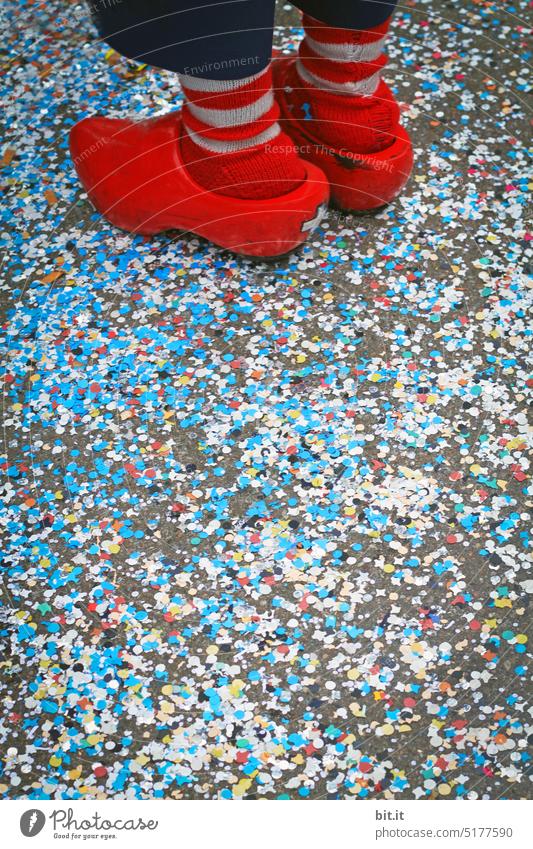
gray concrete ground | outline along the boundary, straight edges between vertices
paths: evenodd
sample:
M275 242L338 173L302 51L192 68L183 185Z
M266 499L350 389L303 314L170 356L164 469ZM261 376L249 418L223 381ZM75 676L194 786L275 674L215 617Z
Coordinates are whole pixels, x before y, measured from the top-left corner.
M528 796L528 611L533 582L528 576L527 323L526 98L525 6L485 2L410 2L400 6L392 33L386 77L394 87L417 152L414 173L402 197L377 215L362 218L332 210L303 251L264 265L236 258L184 233L143 240L117 231L94 213L78 184L66 148L67 129L86 113L145 116L170 109L181 96L172 74L136 67L98 43L84 6L55 2L6 4L8 106L2 168L6 207L3 241L4 355L4 583L1 739L5 759L0 791L10 798L291 798L302 799L523 798ZM277 45L294 51L299 37L294 10L279 8Z

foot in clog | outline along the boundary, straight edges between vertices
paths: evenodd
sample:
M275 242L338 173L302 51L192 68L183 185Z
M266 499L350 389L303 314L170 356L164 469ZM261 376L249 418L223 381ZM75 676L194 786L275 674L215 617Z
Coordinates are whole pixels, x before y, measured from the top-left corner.
M291 141L279 128L279 108L273 98L269 68L254 77L234 83L181 78L186 100L183 110L145 121L99 117L87 118L75 125L70 136L71 155L81 182L97 210L116 226L132 232L149 235L175 229L190 231L238 254L268 258L281 255L299 246L318 225L327 207L330 192L327 180L320 168L299 158Z
M383 49L390 19L371 30L349 30L328 26L304 14L305 37L301 44L297 58L277 58L274 64L274 85L281 112L282 127L291 136L301 156L320 167L326 174L330 182L332 202L341 209L362 212L380 208L397 196L409 178L413 162L412 146L408 134L399 122L400 110L390 89L380 77L386 61Z

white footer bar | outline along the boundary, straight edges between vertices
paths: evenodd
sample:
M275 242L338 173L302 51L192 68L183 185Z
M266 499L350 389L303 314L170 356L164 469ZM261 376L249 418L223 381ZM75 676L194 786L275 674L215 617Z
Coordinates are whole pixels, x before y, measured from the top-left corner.
M339 801L280 801L274 811L267 800L238 802L159 800L89 800L76 801L6 800L2 803L2 843L6 848L25 847L36 849L65 846L126 847L133 849L179 849L211 846L215 849L318 849L364 849L371 846L395 849L485 847L492 849L530 846L532 813L530 801L461 801L457 800L380 802L351 800Z

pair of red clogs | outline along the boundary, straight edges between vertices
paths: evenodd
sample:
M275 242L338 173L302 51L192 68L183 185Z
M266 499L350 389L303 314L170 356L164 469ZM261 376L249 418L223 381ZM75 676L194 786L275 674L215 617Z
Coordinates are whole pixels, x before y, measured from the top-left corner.
M300 245L320 223L330 201L345 210L360 212L378 208L391 201L400 191L408 179L413 163L412 145L406 131L398 124L390 146L378 153L361 155L356 151L337 151L318 142L302 123L292 118L285 94L285 79L293 60L285 59L275 62L275 85L284 129L296 144L306 165L306 179L299 187L287 194L266 200L244 200L211 192L196 184L180 157L181 120L178 112L140 122L100 117L87 118L73 127L70 137L70 150L80 180L97 210L120 229L150 236L171 229L190 231L239 254L267 258L284 254Z

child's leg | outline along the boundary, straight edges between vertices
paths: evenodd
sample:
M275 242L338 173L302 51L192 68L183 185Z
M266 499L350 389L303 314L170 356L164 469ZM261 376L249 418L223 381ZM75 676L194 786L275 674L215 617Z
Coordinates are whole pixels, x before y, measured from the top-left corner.
M388 87L381 83L381 73L386 61L384 46L395 2L376 2L372 0L338 0L334 4L322 0L296 0L296 4L304 13L303 20L305 35L300 47L294 78L297 83L291 97L295 118L298 113L312 117L312 132L326 144L344 146L362 153L379 151L391 144L399 117L398 107Z
M124 0L118 3L93 2L92 9L103 39L126 56L164 68L179 75L185 97L184 109L143 121L93 116L78 123L70 132L70 150L79 177L95 207L114 224L126 230L149 235L172 229L190 230L220 245L250 256L277 256L300 245L319 224L329 196L329 185L323 171L300 158L291 139L282 132L278 120L280 111L272 90L271 64L274 0Z
M395 1L355 0L295 0L295 5L302 9L305 34L296 59L286 58L276 61L275 80L278 101L282 107L283 126L297 144L303 156L323 169L330 182L333 201L343 209L358 211L374 209L387 203L397 195L407 180L412 166L412 148L407 132L399 125L400 111L392 92L380 76L385 63L384 45Z
M120 52L128 56L178 73L186 100L183 111L182 158L194 179L207 189L238 198L267 199L292 191L305 179L305 170L302 162L292 149L290 139L282 135L278 121L279 109L272 92L271 63L274 0L242 0L214 3L208 0L129 0L118 4L94 4L94 15L103 38Z

